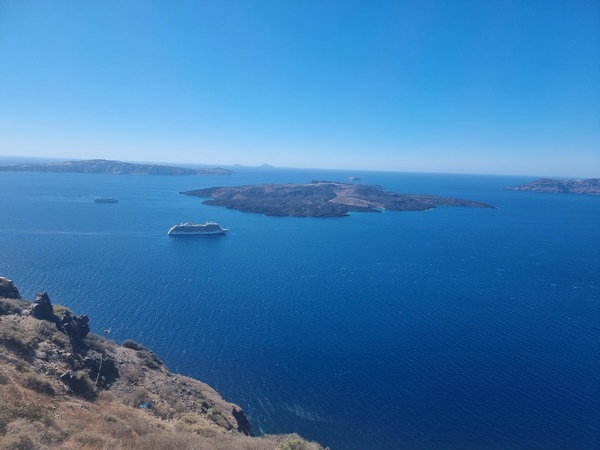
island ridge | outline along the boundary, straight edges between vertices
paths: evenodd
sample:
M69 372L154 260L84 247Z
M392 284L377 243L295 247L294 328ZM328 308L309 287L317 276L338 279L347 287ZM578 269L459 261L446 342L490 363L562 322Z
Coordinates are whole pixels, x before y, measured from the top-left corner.
M347 216L349 212L368 212L377 213L383 210L402 211L424 211L440 206L456 206L482 208L495 208L487 203L431 195L403 194L384 191L381 186L375 185L354 184L324 181L315 181L305 184L266 184L231 187L214 187L181 192L185 195L207 198L202 204L221 206L245 212L260 213L269 216L322 217L338 217Z

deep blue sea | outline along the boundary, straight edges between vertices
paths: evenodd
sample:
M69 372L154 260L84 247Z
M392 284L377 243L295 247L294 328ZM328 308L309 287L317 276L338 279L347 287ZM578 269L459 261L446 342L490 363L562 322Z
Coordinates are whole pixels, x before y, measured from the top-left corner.
M237 175L173 177L0 172L0 275L13 279L24 297L32 299L37 291L47 291L52 301L89 315L94 332L109 328L114 340L135 339L155 351L172 370L207 382L227 399L244 407L257 434L297 432L334 449L600 449L600 197L527 193L502 189L534 178L518 177L247 168L235 168ZM450 196L493 203L498 209L440 208L425 212L354 213L350 217L330 219L264 217L201 204L201 199L179 195L180 191L204 187L272 182L346 181L349 176L360 176L365 184L379 184L390 191ZM176 222L215 220L231 231L225 236L171 239L165 232ZM95 204L96 196L118 197L118 204Z

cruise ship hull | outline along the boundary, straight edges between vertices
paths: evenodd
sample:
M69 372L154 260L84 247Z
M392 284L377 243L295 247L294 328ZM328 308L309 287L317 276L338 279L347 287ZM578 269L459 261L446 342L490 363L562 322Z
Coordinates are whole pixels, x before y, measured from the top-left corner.
M173 236L180 236L201 235L206 235L225 234L225 232L229 230L225 229L222 229L224 230L214 231L170 231L169 230L168 235Z
M168 235L173 236L186 236L209 235L214 235L223 234L229 230L221 227L216 223L212 222L208 222L204 224L193 224L189 222L185 222L174 226L168 231Z

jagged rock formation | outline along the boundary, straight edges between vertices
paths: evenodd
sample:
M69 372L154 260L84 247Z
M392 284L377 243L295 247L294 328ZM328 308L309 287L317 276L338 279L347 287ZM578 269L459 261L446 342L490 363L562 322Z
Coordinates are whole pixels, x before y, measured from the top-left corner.
M545 178L540 178L531 182L507 188L505 190L526 191L552 193L572 193L581 194L600 195L600 178L595 178L579 180L560 180Z
M0 298L21 299L21 296L17 288L12 281L4 277L0 277Z
M198 168L194 169L162 165L130 163L117 161L98 159L93 160L71 161L43 164L22 164L10 166L0 166L0 171L24 171L47 172L70 173L99 173L122 174L151 175L196 175L200 174L213 175L232 175L234 172L230 170L221 168Z
M268 216L329 217L347 216L349 212L380 212L384 209L396 211L422 211L441 206L458 206L482 208L493 208L493 206L480 202L428 195L402 194L387 192L380 186L317 181L307 184L268 184L232 187L217 187L181 192L186 195L211 198L202 203L209 205L223 206L244 212L262 213Z
M60 316L55 314L54 309L47 293L42 292L36 294L36 298L30 308L30 315L40 320L45 320L56 324L57 328L62 331L70 338L71 342L74 346L79 346L83 344L83 341L90 331L88 323L90 319L85 315L75 315L69 310L65 308L59 308Z
M48 295L45 291L44 293L37 293L34 301L30 309L30 314L34 317L40 320L45 320L56 323L58 319L54 314L52 305Z
M271 450L285 448L304 450L323 450L318 444L308 442L295 435L251 437L250 422L240 407L221 398L218 393L202 382L170 372L154 353L134 341L128 340L121 346L103 337L89 332L87 316L76 315L63 306L53 305L47 293L39 293L33 303L17 298L12 288L0 291L0 448L53 449L104 449L127 450L172 449L189 450L202 448ZM6 279L0 278L1 287L11 283Z

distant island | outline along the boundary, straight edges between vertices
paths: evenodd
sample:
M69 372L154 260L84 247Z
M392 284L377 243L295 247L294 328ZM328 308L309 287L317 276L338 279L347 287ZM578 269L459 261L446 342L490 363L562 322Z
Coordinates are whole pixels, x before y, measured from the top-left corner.
M262 165L258 166L248 166L237 163L233 165L236 167L240 167L255 168L274 168L276 167L267 163L263 163Z
M380 212L385 209L395 211L424 211L440 206L457 206L483 208L493 208L490 204L466 200L428 195L402 194L384 191L381 186L343 183L324 181L314 181L307 184L267 184L232 187L214 187L181 192L185 195L207 198L202 204L222 206L244 212L260 213L269 216L322 217L338 217L347 216L349 212Z
M570 193L581 194L600 195L600 178L595 178L579 180L559 180L547 178L540 178L531 182L507 188L505 190L526 191L552 193Z
M130 163L118 161L99 159L91 160L69 161L43 164L23 164L8 166L0 166L0 171L27 171L42 172L65 173L93 173L151 175L231 175L236 173L230 170L221 168L185 168L173 166L149 164Z

